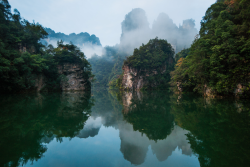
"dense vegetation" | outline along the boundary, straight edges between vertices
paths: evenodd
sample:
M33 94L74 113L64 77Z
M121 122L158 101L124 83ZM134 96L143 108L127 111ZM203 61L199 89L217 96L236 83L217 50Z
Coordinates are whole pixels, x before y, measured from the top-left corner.
M124 64L133 68L145 70L157 70L162 68L162 66L167 65L168 58L169 59L171 59L174 55L174 51L171 45L166 40L162 40L157 38L153 39L151 39L145 46L144 44L138 49L134 49L134 51L133 55L128 57L124 62Z
M188 55L190 50L188 49L183 49L182 51L178 52L175 56L175 62L179 62L177 61L182 58L182 59L187 57L187 55Z
M7 0L1 0L0 3L0 69L0 92L11 92L25 90L34 88L36 80L39 76L44 75L47 79L47 86L54 89L59 87L61 78L57 71L57 64L64 62L76 62L81 64L83 68L86 68L86 76L87 78L91 76L91 70L90 65L85 58L83 53L75 46L72 44L65 45L61 42L58 43L58 47L54 48L50 45L47 47L41 44L40 40L47 37L47 33L41 25L37 23L30 23L26 20L22 20L19 12L15 8L14 14L11 13L11 7Z
M120 51L119 50L117 46L109 47L111 46L107 46L103 49L105 50L105 54L103 56L99 56L95 55L88 59L92 67L92 71L95 76L95 82L93 82L93 85L96 87L107 87L114 81L118 78L121 73L122 75L122 68L123 62L125 58L126 54Z
M207 11L206 14L201 22L201 29L199 33L199 37L196 38L191 47L188 55L185 59L180 59L175 68L174 72L172 72L172 83L181 82L183 89L188 91L193 90L201 93L206 86L210 88L218 94L231 95L238 84L243 85L243 91L248 92L250 87L249 83L250 79L250 66L249 62L250 58L250 33L249 29L250 25L250 1L244 0L226 0L224 1L219 1L211 6Z
M163 88L168 86L168 82L170 81L170 73L173 69L174 65L174 50L171 45L165 40L159 39L156 37L155 39L151 39L145 46L144 44L138 49L134 49L134 54L125 59L123 66L127 66L134 69L138 72L138 76L142 76L147 83L145 87L143 88L148 89L150 89L154 87L156 87ZM111 83L112 86L116 86L121 87L121 80L122 74L121 77Z

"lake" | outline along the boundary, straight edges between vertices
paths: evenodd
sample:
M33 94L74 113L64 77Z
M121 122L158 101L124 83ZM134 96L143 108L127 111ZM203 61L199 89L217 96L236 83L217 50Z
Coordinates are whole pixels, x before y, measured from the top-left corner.
M211 99L191 94L178 95L165 91L132 92L124 92L102 89L94 89L90 92L73 92L5 95L0 97L0 145L1 151L0 166L10 167L23 166L42 167L46 166L57 167L85 166L94 167L119 167L132 166L155 167L236 167L247 167L250 163L250 109L249 100L229 99Z

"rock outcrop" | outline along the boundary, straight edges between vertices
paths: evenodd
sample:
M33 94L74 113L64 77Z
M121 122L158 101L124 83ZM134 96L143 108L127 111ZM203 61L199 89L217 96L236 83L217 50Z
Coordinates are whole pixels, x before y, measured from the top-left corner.
M123 73L122 84L124 89L140 89L144 86L145 82L144 83L143 77L138 75L138 71L135 69L128 66L123 66Z
M221 98L225 96L236 95L234 96L238 97L243 94L244 94L244 90L247 88L241 84L237 84L236 88L235 88L234 92L233 92L230 94L225 95L221 94L220 94L215 90L214 90L210 87L205 84L203 88L203 92L199 92L204 94L202 95L205 97L213 98L218 97L216 98L220 97ZM176 86L180 94L181 93L183 92L182 83L180 82L176 82Z
M90 84L89 80L84 77L84 69L80 67L79 66L78 64L66 63L62 65L59 65L58 68L58 72L59 74L63 74L66 78L63 78L61 82L61 89L64 91L69 91L73 90L75 91L82 90L86 90L90 89Z
M148 86L153 87L157 87L159 83L155 82L150 83L150 86L149 84L148 77L153 76L158 74L159 73L155 70L138 70L134 68L130 67L126 65L124 65L122 69L123 69L122 87L125 89L130 90L139 90L143 88ZM163 66L160 73L163 74L166 72L166 66Z
M39 75L36 77L35 84L36 91L39 92L46 86L46 77L43 76L45 75L40 74L42 75Z
M58 65L58 71L59 75L63 75L65 77L61 77L61 81L62 82L58 83L58 88L56 88L56 89L60 88L63 91L78 91L89 90L91 86L90 81L86 77L84 69L79 66L78 64L66 63L62 65ZM35 82L34 89L31 90L34 91L39 92L42 91L48 91L47 85L47 81L48 79L42 74L35 76Z

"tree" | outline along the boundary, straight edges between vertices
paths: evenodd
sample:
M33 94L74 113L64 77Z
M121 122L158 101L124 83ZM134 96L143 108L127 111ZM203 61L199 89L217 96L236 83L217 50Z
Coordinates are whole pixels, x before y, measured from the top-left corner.
M187 56L180 67L176 67L175 72L172 73L172 78L173 82L187 83L188 80L193 81L183 86L186 87L190 87L194 86L193 90L200 92L204 89L205 85L209 87L219 94L226 94L228 95L233 94L236 85L241 84L244 88L245 92L249 91L250 71L249 61L250 59L250 35L249 30L250 24L249 20L250 2L245 0L227 0L223 1L219 1L211 6L207 11L206 14L201 22L201 29L199 35L193 43Z

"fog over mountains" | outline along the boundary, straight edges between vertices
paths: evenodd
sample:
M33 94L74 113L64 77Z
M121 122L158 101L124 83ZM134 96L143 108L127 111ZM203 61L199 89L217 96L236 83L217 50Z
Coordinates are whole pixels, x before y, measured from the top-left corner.
M165 13L160 13L152 25L152 27L150 27L146 13L143 9L139 8L135 8L126 15L121 23L121 28L122 32L120 38L120 42L114 46L108 46L102 47L101 43L98 37L89 34L85 32L85 33L76 34L74 33L67 35L60 33L56 33L50 29L46 29L49 35L45 42L52 44L56 46L58 40L62 40L67 43L71 42L79 47L83 51L85 55L88 59L92 66L92 72L95 76L96 81L93 85L103 86L107 86L110 82L116 78L122 73L122 69L123 61L126 57L132 55L135 48L139 48L142 44L146 44L151 39L158 37L159 39L163 39L167 40L171 44L174 49L176 53L180 52L182 49L190 47L195 37L198 33L198 31L195 27L195 21L191 19L184 20L182 24L177 26L171 18Z
M163 39L167 40L171 44L177 54L182 49L190 47L195 37L198 33L198 31L195 27L195 24L193 19L184 20L182 25L177 26L173 21L168 15L164 13L160 13L153 24L151 29L146 14L144 10L137 7L127 14L121 24L122 33L120 37L120 43L114 46L105 46L102 51L102 55L97 53L90 58L89 61L92 66L92 71L95 76L96 81L93 85L103 86L107 86L110 82L118 77L122 73L122 69L123 61L126 57L132 55L135 48L139 48L143 44L148 43L150 39L156 38Z
M137 48L143 44L147 43L151 39L157 37L161 39L166 39L170 43L171 43L177 53L183 49L189 47L194 39L195 35L198 34L198 30L195 27L195 23L193 19L184 20L182 25L177 26L173 21L168 15L164 13L160 13L152 25L152 28L150 28L148 20L146 14L144 10L140 8L135 8L125 16L125 19L121 22L121 26L122 32L120 39L120 43L113 48L118 52L123 53L130 56L133 52L134 48ZM106 47L102 48L99 38L86 32L77 34L73 33L67 35L63 33L57 33L49 28L45 28L49 35L45 42L55 45L58 40L62 40L67 43L71 42L81 48L81 49L89 59L92 55L106 56L107 52Z
M90 35L89 33L85 32L84 33L82 32L78 34L72 33L68 35L65 34L60 32L57 33L53 30L49 28L45 28L45 29L48 34L48 38L41 41L45 44L52 44L54 47L57 46L57 42L58 40L62 40L66 43L70 43L71 42L75 45L79 47L84 53L87 58L91 57L91 55L96 54L102 55L102 46L100 41L99 38L94 35L95 34Z
M190 47L191 44L198 31L195 27L195 21L192 19L183 20L183 24L178 27L168 15L164 13L160 13L156 20L154 22L151 29L149 26L145 11L139 8L134 9L125 16L125 20L121 23L122 29L122 33L120 41L121 48L129 54L132 54L134 48L137 48L143 44L147 43L151 39L157 37L161 39L166 39L170 43L171 43L176 52L176 53L182 50L182 49Z

